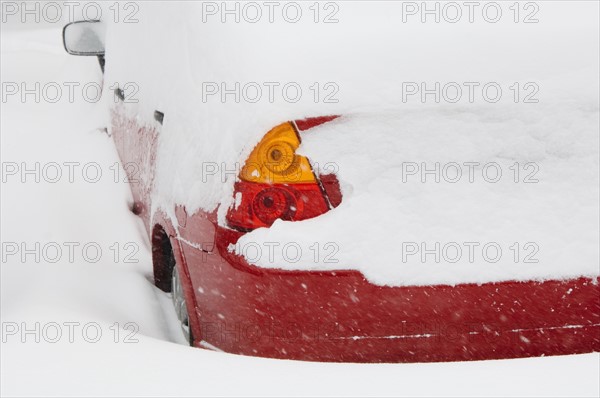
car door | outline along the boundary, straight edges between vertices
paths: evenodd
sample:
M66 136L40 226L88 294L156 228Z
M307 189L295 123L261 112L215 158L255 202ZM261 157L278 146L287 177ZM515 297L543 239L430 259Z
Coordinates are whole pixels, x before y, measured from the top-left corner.
M135 99L136 87L126 86L114 88L116 102L111 111L111 132L117 148L123 169L123 180L130 184L133 198L132 211L143 219L146 229L150 232L151 214L151 194L153 186L158 136L164 115L156 110L153 115L140 115L135 107Z

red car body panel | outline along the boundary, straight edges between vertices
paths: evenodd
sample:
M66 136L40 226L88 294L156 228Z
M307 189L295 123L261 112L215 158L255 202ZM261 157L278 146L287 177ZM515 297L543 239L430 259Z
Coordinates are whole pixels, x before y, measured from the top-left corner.
M563 281L486 283L480 285L384 287L372 284L357 271L321 272L291 271L257 268L228 250L229 244L235 244L243 233L217 225L216 213L198 212L190 215L179 205L175 210L178 226L160 212L151 215L150 193L153 181L158 126L150 128L136 125L125 117L119 104L113 111L112 132L122 161L132 180L133 210L143 218L152 241L154 228L160 228L168 234L183 284L195 345L238 354L304 360L346 362L418 362L474 360L582 353L600 350L600 286L597 279L581 278ZM129 162L139 166L139 170L127 169Z

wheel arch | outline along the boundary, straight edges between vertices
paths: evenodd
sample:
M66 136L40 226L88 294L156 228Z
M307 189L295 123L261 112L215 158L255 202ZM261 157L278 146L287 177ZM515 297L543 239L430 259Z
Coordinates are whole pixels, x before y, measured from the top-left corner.
M197 309L196 299L193 287L182 248L177 237L177 232L170 220L164 213L160 212L153 217L151 233L151 241L154 282L157 287L165 292L172 292L172 282L171 278L174 267L178 267L190 320L190 330L195 341L191 344L196 346L196 341L200 341L201 332Z

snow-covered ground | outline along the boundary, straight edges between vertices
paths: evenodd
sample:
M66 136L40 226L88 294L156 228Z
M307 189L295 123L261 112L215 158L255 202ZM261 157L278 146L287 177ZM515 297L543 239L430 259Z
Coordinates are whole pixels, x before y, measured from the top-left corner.
M2 100L0 145L2 158L1 229L2 238L1 293L2 342L1 347L1 394L7 396L136 395L140 396L191 395L338 395L375 396L405 395L506 396L599 396L600 355L596 354L511 360L455 363L374 365L307 363L236 356L186 347L182 343L169 297L152 285L150 252L141 222L129 212L130 194L117 161L113 143L102 129L104 121L100 105L84 101L81 85L101 82L97 60L71 57L62 52L60 29L10 30L3 26L1 43L3 96L9 83L26 84L57 82L62 88L62 98L55 103L17 95ZM67 82L80 82L69 102Z

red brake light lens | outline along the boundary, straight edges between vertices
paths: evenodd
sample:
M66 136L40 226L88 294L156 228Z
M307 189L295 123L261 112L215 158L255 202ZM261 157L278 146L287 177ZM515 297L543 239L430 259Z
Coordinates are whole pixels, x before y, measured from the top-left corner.
M262 184L240 181L235 184L236 202L228 211L227 218L229 226L242 230L250 230L262 227L268 227L277 219L288 221L297 221L312 218L329 211L329 206L318 184L310 184L278 185Z
M275 220L279 218L283 220L292 220L296 212L297 208L295 200L289 192L284 189L272 187L261 190L253 199L252 206L252 211L260 220L266 224L270 224Z

